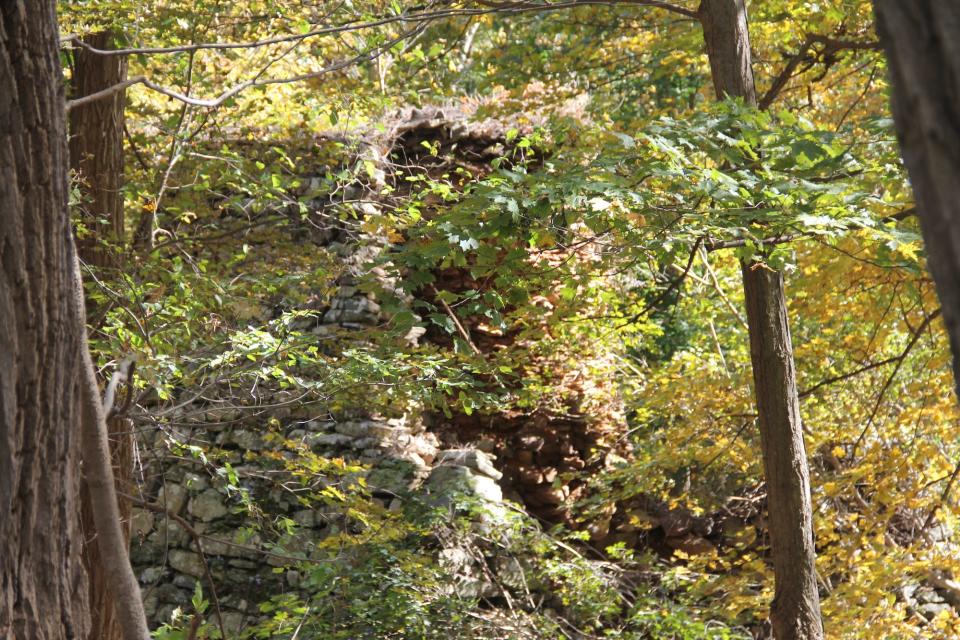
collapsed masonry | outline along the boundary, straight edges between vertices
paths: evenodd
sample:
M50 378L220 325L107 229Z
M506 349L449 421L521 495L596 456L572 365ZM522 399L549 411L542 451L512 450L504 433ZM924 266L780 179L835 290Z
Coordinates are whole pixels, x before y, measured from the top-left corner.
M267 595L299 588L301 575L290 567L292 551L309 560L313 545L351 525L339 508L323 512L303 508L296 491L275 480L283 475L282 463L273 471L248 463L251 455L271 454L279 461L300 451L328 460L346 460L355 476L361 475L385 509L395 508L410 491L433 498L460 491L496 505L509 498L546 523L565 522L579 527L570 517L571 506L588 491L586 479L628 456L625 419L616 398L586 411L576 405L561 413L535 412L529 415L438 415L411 410L407 415L379 416L361 408L334 408L299 402L293 391L261 387L239 399L232 388L214 388L194 397L186 393L165 416L162 429L149 428L140 439L142 467L141 497L133 517L132 559L143 585L148 614L155 625L168 620L175 607L188 608L195 584L220 585L215 602L228 633L244 628L258 617L257 604ZM368 163L369 182L349 184L333 197L356 210L358 217L379 215L384 187L401 184L402 167L417 164L439 174L460 165L482 175L508 144L507 130L531 125L486 120L474 123L458 109L402 112L388 132L358 146L357 158ZM371 273L390 288L386 272L370 264L390 243L324 215L333 202L329 195L310 202L312 217L304 245L336 256L343 269L331 297L318 296L313 316L296 327L322 341L380 327L386 320L376 298L361 284ZM586 525L597 548L617 541L634 548L655 539L665 550L708 551L722 532L710 519L672 510L658 500L635 498L630 504L610 505L602 517ZM489 598L503 588L473 576L457 548L446 548L440 555L462 569L464 593ZM470 287L466 274L453 270L438 274L438 285L451 292ZM482 353L506 338L485 333L482 326L466 326ZM264 523L287 518L298 526L290 533L274 527L272 540L263 538ZM193 445L216 448L219 458L211 465ZM413 332L408 339L444 341L444 336ZM304 177L308 189L323 176ZM250 509L246 497L253 497L259 511ZM431 146L429 163L424 157L426 146Z
M378 416L361 409L338 409L301 402L293 391L261 387L242 399L227 384L198 394L188 388L165 413L160 430L147 415L148 428L140 430L141 486L133 516L131 558L142 582L147 612L154 626L169 621L174 609L188 610L197 582L214 601L224 629L229 635L247 627L260 616L257 605L268 596L299 587L302 576L292 567L299 558L311 559L315 544L351 526L342 509L332 507L326 512L303 508L294 490L275 479L284 476L282 464L272 471L262 469L264 454L278 458L306 452L323 459L347 461L349 479L361 476L384 509L396 509L411 490L440 505L456 494L472 495L495 507L504 500L500 483L503 478L489 449L482 451L472 443L444 444L427 427L436 417L418 415ZM319 296L311 317L295 328L316 335L320 342L379 326L384 320L378 301L360 285L370 276L371 262L388 244L324 214L332 203L323 197L309 203L315 216L304 244L333 255L343 268L331 297ZM358 158L375 164L368 183L348 184L336 197L363 216L378 215L378 195L389 178L389 162L417 156L420 140L443 138L448 145L454 139L464 160L478 167L501 153L506 129L492 120L469 126L462 115L448 110L432 114L414 113L401 119L386 137L393 141L386 145L360 144ZM441 551L440 560L457 568L460 593L469 596L494 596L499 588L476 575L461 549L450 547ZM283 517L297 524L290 532L278 531L255 520L277 520ZM388 286L386 273L374 266L372 275ZM323 176L305 177L306 190L320 182ZM257 513L246 507L255 502ZM232 478L221 473L228 467Z
M301 507L295 491L255 479L265 471L261 466L244 465L244 454L286 450L292 441L323 457L353 459L370 466L364 477L386 508L394 508L414 488L438 501L453 492L470 493L496 505L503 499L498 480L502 477L485 454L474 450L441 450L435 436L401 419L373 419L363 416L331 423L312 420L292 409L284 418L288 427L265 433L262 422L213 409L197 420L191 436L197 438L207 423L231 424L213 438L217 448L226 453L225 458L257 503L270 517L287 516L297 524L294 534L280 535L269 544L252 525L241 495L227 489L228 479L204 473L202 468L184 463L169 465L159 477L159 485L151 502L134 509L132 559L143 584L148 617L156 624L169 620L174 608L188 609L198 580L210 594L209 581L218 586L218 601L227 631L238 631L258 616L257 605L268 595L298 588L301 576L288 566L298 558L313 559L312 546L348 526L346 515L333 506L327 513ZM280 393L261 397L262 402L283 405L290 398Z

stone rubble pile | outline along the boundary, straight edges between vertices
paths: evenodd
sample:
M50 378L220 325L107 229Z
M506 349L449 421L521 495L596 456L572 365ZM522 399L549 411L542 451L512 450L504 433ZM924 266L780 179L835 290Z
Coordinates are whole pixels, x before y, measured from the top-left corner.
M445 447L420 419L383 417L364 412L330 415L329 408L298 402L294 392L261 388L245 395L229 388L202 390L202 397L178 399L179 407L164 416L164 429L151 431L140 443L142 450L161 453L142 457L140 496L144 504L133 513L131 558L141 580L148 615L154 625L168 621L175 607L188 611L196 583L200 581L209 599L208 582L217 585L219 603L228 634L258 617L257 605L268 597L299 586L301 578L295 570L273 571L289 564L290 558L274 552L277 547L309 558L317 543L349 526L342 512L304 509L295 492L276 481L283 469L264 469L263 459L290 456L290 443L301 445L320 457L366 466L363 476L375 499L392 510L412 491L438 507L456 507L458 494L473 495L492 506L478 524L489 528L506 509L494 457L463 443ZM389 321L368 286L371 277L404 300L380 258L389 249L390 241L361 231L357 220L382 214L381 195L390 187L405 190L407 183L391 163L425 159L424 141L436 139L441 162L432 169L447 172L449 163L483 167L502 153L508 126L494 120L471 123L458 108L403 112L382 139L359 142L355 157L346 160L365 163L367 175L328 194L322 194L323 176L304 177L311 223L303 225L303 237L338 260L341 269L332 293L319 294L309 308L313 316L296 320L292 329L315 334L321 347ZM477 573L477 558L471 559L455 546L442 549L441 558L463 570L458 593L490 596L494 585ZM273 519L288 518L298 526L273 541L261 537L264 513ZM549 463L559 468L569 447L555 453L548 447L552 457ZM241 214L255 213L257 203L252 198L238 207ZM356 213L355 220L341 220L335 213L348 208ZM546 494L553 477L539 476L536 483ZM414 344L425 331L417 326L406 338ZM550 506L570 496L568 488L562 497L545 496ZM208 462L202 450L217 449L217 459ZM269 321L275 312L259 309L258 319ZM248 507L250 498L262 513Z
M220 603L227 629L237 630L257 617L256 603L283 590L300 586L297 571L273 572L289 560L271 552L258 533L253 531L249 515L237 490L228 488L227 479L206 473L201 465L191 465L181 459L165 466L156 476L155 484L142 487L151 507L134 509L132 521L133 542L130 556L142 583L148 616L155 625L169 620L174 608L188 609L197 581L207 590L208 572L218 586ZM401 418L352 417L336 421L294 420L278 435L240 420L216 434L215 442L225 448L226 456L244 489L274 518L284 515L298 524L295 533L275 541L284 549L302 552L308 558L317 543L343 529L344 517L332 509L326 512L303 509L293 493L282 490L266 479L261 466L244 463L247 452L283 451L290 442L301 443L317 454L329 458L340 458L368 466L364 478L374 497L393 509L413 490L440 505L456 494L469 494L493 503L501 503L500 475L488 454L470 449L441 450L436 436L426 431L418 421ZM219 419L233 414L217 414Z

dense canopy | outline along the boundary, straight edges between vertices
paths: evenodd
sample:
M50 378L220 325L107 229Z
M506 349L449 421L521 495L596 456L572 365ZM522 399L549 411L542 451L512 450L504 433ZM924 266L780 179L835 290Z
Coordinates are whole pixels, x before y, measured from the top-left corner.
M72 546L66 559L0 564L0 636L23 638L134 638L144 618L154 638L480 638L960 638L960 439L948 327L957 316L947 265L929 271L920 219L938 262L952 257L930 241L959 233L948 215L934 228L933 211L958 204L928 186L951 179L929 150L959 148L960 127L937 127L920 94L957 96L911 69L910 42L939 43L938 2L917 3L918 37L900 36L896 18L878 35L872 3L864 0L486 1L82 0L32 12L16 2L0 13L0 208L0 366L0 484L0 501L9 507L17 557L49 498L52 527ZM26 334L73 317L55 310L75 268L63 229L70 213L97 385L83 385L80 327L49 360L66 403L45 418L67 488L28 490L44 466L23 429L58 392L34 397L31 348L60 334ZM41 562L61 563L53 601L26 575ZM97 429L109 431L116 488L94 444ZM898 61L895 123L887 55ZM934 143L911 148L910 121ZM84 435L62 436L83 407Z

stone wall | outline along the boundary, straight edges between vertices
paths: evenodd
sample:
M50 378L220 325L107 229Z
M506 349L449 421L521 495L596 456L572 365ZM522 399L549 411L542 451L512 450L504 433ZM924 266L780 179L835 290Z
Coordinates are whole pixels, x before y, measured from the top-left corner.
M297 552L310 559L314 544L345 527L344 515L334 508L324 512L305 508L297 501L295 492L284 490L281 482L266 477L262 465L245 465L246 453L289 452L292 441L327 459L340 458L368 466L352 477L363 476L374 498L390 509L412 493L441 505L452 492L472 494L494 504L503 500L494 459L483 452L469 449L440 450L438 439L413 420L356 417L333 421L300 420L290 417L285 426L264 431L246 420L238 419L215 436L216 444L226 452L217 464L230 464L237 481L209 472L216 465L204 465L201 460L178 459L150 469L156 480L143 487L144 500L133 511L131 557L143 587L148 616L155 625L168 621L175 607L187 609L198 580L209 598L213 581L227 630L238 630L258 618L257 605L268 597L300 586L297 570L273 571L296 560L288 555ZM266 541L254 515L245 508L242 495L231 484L246 490L268 518L288 517L297 525L292 535L279 534Z
M221 612L225 630L235 632L258 618L257 605L269 596L299 588L302 576L290 567L298 557L310 558L316 543L350 526L341 509L306 509L288 485L282 461L308 452L325 460L343 460L352 479L363 476L374 498L387 509L398 508L405 496L417 495L442 506L457 492L473 495L496 506L505 494L551 521L559 520L583 483L558 480L558 474L582 472L589 464L602 469L603 459L594 457L604 438L586 419L556 420L540 415L519 422L502 416L484 417L486 424L460 414L449 418L433 415L381 416L364 409L334 410L315 401L302 402L294 392L258 386L254 391L217 387L201 391L186 389L158 423L148 415L140 437L141 454L139 495L133 518L132 560L142 583L148 616L154 625L167 621L177 607L188 610L197 582ZM376 299L361 285L373 275L381 286L392 287L383 268L370 266L389 244L385 239L360 234L326 214L333 207L355 207L358 217L379 215L378 197L386 184L403 189L403 178L388 171L393 161L418 162L425 151L421 141L437 142L441 161L431 165L433 171L448 171L454 163L479 172L504 149L506 125L492 120L470 124L458 110L437 110L403 113L388 133L374 142L359 144L358 158L375 163L368 182L347 185L334 200L320 198L308 204L317 221L306 235L304 248L334 255L341 269L332 298L315 300L312 317L299 321L294 328L317 336L317 341L345 342L386 322ZM490 595L496 590L490 582L473 577L462 550L452 547L440 550L440 558L460 571L465 595ZM422 329L407 335L409 341L444 338L426 335ZM275 524L285 518L297 525L287 530ZM317 486L338 481L317 475ZM322 178L304 177L308 189ZM273 458L277 467L265 469L263 461Z

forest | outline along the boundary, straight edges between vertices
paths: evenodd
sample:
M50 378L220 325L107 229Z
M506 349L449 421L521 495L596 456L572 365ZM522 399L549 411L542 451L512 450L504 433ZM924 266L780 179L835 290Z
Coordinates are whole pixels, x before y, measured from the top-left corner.
M0 639L23 640L579 640L960 639L960 4L953 0L77 0L0 0Z

